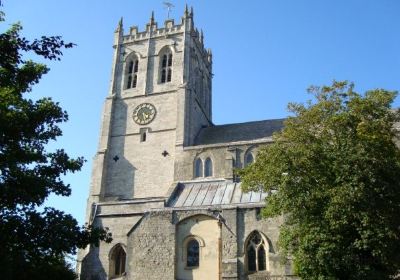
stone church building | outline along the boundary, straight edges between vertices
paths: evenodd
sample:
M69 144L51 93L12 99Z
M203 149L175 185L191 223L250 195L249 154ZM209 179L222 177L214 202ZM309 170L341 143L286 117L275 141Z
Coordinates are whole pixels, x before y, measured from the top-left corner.
M172 19L166 20L163 26L158 26L153 15L143 32L134 25L125 35L121 19L114 35L114 51L110 89L105 101L98 150L94 158L86 220L90 224L109 228L113 236L112 244L101 243L99 247L89 247L79 252L77 269L81 280L125 279L196 280L239 279L294 279L289 263L284 264L278 250L277 244L280 219L260 219L260 213L266 194L262 192L242 192L239 180L234 175L233 168L242 168L256 160L259 147L272 142L272 133L282 128L284 120L270 120L222 125L214 125L212 121L212 53L203 46L203 34L194 27L193 10L186 9L180 22L176 24Z

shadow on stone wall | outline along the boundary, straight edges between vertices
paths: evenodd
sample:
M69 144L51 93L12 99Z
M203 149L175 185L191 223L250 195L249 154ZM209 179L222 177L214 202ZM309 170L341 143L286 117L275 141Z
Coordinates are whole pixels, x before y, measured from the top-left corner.
M100 242L99 248L93 245L89 245L89 251L87 255L82 259L80 276L79 280L108 280L107 274L101 261L99 255L101 254L100 247L103 242ZM95 219L93 225L94 227L98 227L103 228L104 226L100 219Z
M82 269L80 277L80 280L105 280L107 279L107 275L102 266L101 262L99 258L99 248L91 245L89 251L89 253L83 258L82 263Z
M136 168L125 158L124 154L127 137L126 138L127 128L127 122L132 120L129 114L127 104L121 100L115 102L114 111L119 113L114 115L114 119L112 121L112 129L113 127L112 135L110 140L112 149L108 152L107 159L107 182L105 196L112 197L116 197L120 199L130 199L134 197L134 181Z

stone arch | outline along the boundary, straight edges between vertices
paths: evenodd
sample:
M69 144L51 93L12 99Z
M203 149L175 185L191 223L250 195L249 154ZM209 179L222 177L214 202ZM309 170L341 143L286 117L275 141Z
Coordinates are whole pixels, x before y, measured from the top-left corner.
M175 54L173 50L170 46L163 46L165 47L161 48L158 54L159 60L159 67L158 83L164 84L172 81L173 67L173 63Z
M246 150L243 156L243 166L245 167L254 162L255 160L255 145L252 145Z
M188 235L183 241L183 258L186 263L186 267L190 267L199 266L202 247L206 246L205 245L204 240L200 236L194 235ZM195 254L197 253L197 265L193 264L194 263L190 264L190 262L194 262L196 260L190 260L190 257L195 258L195 256L190 256L190 246L193 241L197 244L198 248L198 252L194 252Z
M218 279L220 264L220 247L219 249L221 229L219 222L214 216L203 214L195 214L184 218L177 223L176 228L176 246L177 252L176 270L178 279ZM194 244L198 243L199 248L198 255L198 266L188 266L188 246L192 240ZM195 246L194 255L195 259L197 254Z
M139 63L139 58L140 56L135 52L131 52L131 53L127 55L124 61L124 71L123 69L124 77L124 84L123 88L126 89L136 88L137 84L138 77Z
M109 276L113 278L125 275L126 271L126 262L127 264L126 257L127 259L126 247L123 243L118 243L112 247L109 253Z
M270 271L270 266L269 255L272 249L270 241L265 234L258 230L253 230L247 237L244 244L245 264L245 269L246 273L250 274L255 273L261 271Z
M194 178L198 178L203 177L204 172L203 171L203 162L201 158L197 157L196 157L194 161L194 165L193 170L194 170L193 175L194 173Z

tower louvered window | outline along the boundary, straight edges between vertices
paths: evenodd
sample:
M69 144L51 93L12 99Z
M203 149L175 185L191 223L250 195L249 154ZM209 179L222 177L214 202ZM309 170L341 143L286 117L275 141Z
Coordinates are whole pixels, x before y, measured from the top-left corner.
M172 78L172 62L173 56L171 52L169 52L163 55L162 54L161 69L161 77L160 82L163 83L170 82Z
M127 76L127 80L126 87L128 89L132 88L136 88L137 84L137 79L138 65L138 61L137 59L133 59L128 62Z

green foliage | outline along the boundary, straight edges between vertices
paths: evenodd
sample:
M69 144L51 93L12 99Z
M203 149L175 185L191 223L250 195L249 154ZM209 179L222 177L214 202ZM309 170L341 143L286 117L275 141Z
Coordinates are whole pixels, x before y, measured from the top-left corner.
M361 95L353 91L353 85L346 82L334 82L331 86L313 87L309 90L317 101L304 104L289 104L289 110L295 115L286 120L285 127L281 132L274 135L274 143L263 148L259 153L256 162L249 167L240 172L245 190L252 190L262 185L269 194L263 214L267 217L282 215L286 218L281 228L279 245L284 253L293 257L295 271L302 279L388 279L400 271L400 153L395 143L396 133L393 126L399 119L399 113L390 107L397 93L380 89L372 90Z
M69 196L71 192L70 185L64 183L59 177L69 172L75 172L81 169L84 159L80 158L72 159L62 148L52 152L46 151L46 145L63 134L58 125L68 120L68 115L60 106L49 98L44 98L34 101L27 97L33 86L38 83L42 75L49 71L46 65L23 59L25 54L32 53L49 60L60 60L62 49L72 47L73 43L66 43L58 36L41 38L30 41L20 35L22 27L15 23L10 29L0 35L0 245L0 269L3 279L75 279L74 271L64 260L65 254L76 254L76 248L83 248L89 244L98 245L99 240L111 241L111 235L106 230L89 227L80 227L73 217L53 208L38 209L51 193L63 196ZM0 22L3 22L3 12L0 16Z

